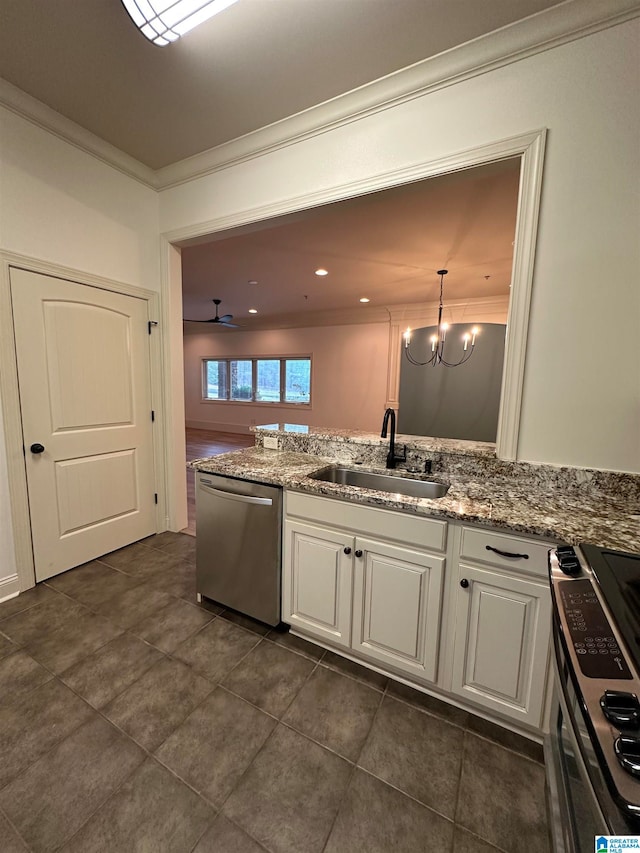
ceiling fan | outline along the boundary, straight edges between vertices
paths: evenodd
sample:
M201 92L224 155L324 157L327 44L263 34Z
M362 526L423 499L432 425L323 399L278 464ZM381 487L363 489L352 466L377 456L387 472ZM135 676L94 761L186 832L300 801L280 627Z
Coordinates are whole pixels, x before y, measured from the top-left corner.
M215 298L212 300L215 305L215 317L207 320L192 320L185 318L185 322L194 322L215 324L229 328L239 328L240 326L231 322L234 316L230 314L226 314L222 316L218 316L218 307L221 303L221 299Z

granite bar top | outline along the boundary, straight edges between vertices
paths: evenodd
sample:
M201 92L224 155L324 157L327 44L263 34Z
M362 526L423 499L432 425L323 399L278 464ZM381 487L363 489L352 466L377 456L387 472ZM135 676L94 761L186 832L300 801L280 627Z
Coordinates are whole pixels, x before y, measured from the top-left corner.
M189 467L206 472L280 486L301 492L429 517L454 520L502 529L507 532L541 537L552 542L574 544L584 542L625 551L640 552L640 496L631 486L617 494L607 494L600 489L570 491L552 479L519 478L509 466L487 476L452 469L439 471L435 467L433 476L420 478L447 483L450 487L446 496L438 499L415 498L358 487L340 485L312 479L309 475L336 461L335 457L283 450L268 450L258 446L190 462ZM358 465L359 469L380 471L382 466ZM634 486L636 482L634 475L627 475ZM400 476L417 476L399 471Z
M313 453L315 449L329 442L339 445L351 445L355 448L388 445L388 441L381 438L380 433L370 433L357 430L322 427L298 424L279 423L250 426L250 432L255 432L257 437L256 444L262 443L264 435L279 437L284 440L284 450L290 444L286 439L293 439L292 445ZM396 434L396 445L399 449L404 445L416 451L424 451L454 453L475 457L496 458L496 447L495 443L443 438L426 437L413 435Z

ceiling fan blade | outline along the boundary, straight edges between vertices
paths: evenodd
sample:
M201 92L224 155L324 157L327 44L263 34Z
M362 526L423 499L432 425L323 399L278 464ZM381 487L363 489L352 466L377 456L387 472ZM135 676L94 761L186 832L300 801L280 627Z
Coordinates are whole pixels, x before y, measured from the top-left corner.
M218 316L218 307L221 301L220 299L213 299L215 306L216 313L215 317L205 320L192 320L188 318L183 318L183 322L193 322L214 324L224 326L230 328L240 328L240 326L230 322L234 316L230 314L226 314L222 316Z

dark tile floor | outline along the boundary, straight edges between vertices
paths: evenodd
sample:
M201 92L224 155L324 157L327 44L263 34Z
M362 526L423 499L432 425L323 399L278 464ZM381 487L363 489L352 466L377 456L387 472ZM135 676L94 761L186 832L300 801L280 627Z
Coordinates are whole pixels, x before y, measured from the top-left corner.
M434 850L461 853L524 853L548 851L543 768L539 746L288 634L278 633L209 602L195 605L193 538L168 533L149 538L57 577L0 606L0 852L61 851L79 853L265 853L397 853Z

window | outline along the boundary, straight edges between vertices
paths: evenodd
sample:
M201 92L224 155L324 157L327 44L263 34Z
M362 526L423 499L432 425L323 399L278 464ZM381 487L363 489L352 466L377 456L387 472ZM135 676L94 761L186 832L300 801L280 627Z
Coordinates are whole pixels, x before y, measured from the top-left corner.
M281 358L203 359L203 399L208 400L237 401L259 403L282 403L294 405L309 405L311 385L311 359L307 357Z

